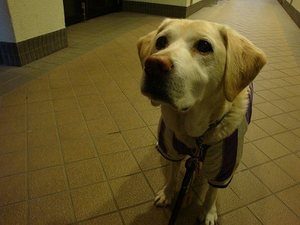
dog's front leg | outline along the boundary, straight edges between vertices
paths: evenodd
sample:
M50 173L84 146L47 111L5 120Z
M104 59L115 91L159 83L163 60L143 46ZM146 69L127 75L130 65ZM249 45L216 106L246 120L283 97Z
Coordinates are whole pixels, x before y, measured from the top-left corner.
M177 180L178 175L180 167L181 162L171 162L171 164L168 168L167 175L167 182L165 185L157 194L154 201L155 201L155 205L161 207L165 207L171 204L172 199L174 196L176 190Z
M209 187L207 191L203 205L203 209L201 213L200 218L201 222L206 222L203 224L208 225L216 225L217 223L217 212L216 207L217 191L218 189L209 185Z

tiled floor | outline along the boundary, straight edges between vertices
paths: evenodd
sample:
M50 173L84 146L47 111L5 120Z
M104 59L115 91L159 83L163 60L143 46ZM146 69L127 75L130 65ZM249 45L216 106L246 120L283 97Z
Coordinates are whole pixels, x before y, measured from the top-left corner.
M0 88L1 92L0 123L0 225L45 224L50 225L67 224L90 225L94 224L109 225L166 225L170 211L153 207L152 202L154 195L163 184L166 163L153 148L157 138L155 132L159 116L159 110L152 107L139 91L139 82L141 71L135 45L138 37L150 31L159 24L162 18L148 15L128 13L119 13L102 17L69 27L68 31L70 47L21 68L0 67ZM268 56L268 63L255 81L254 117L246 137L244 154L241 166L229 188L220 192L219 204L220 225L300 225L300 47L299 30L276 0L232 0L221 1L216 5L203 9L190 17L194 19L200 18L229 24L264 49ZM185 225L190 224L194 225L198 207L193 205L180 213L179 224Z

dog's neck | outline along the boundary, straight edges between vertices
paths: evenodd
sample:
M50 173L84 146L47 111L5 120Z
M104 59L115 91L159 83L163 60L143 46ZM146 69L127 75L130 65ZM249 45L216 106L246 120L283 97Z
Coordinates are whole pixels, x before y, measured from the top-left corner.
M237 96L233 102L228 102L225 98L220 95L220 97L213 100L209 98L205 101L199 101L187 112L183 113L175 110L171 107L167 105L161 105L162 116L167 126L172 130L173 130L177 137L188 145L195 137L204 136L204 142L208 144L216 143L228 136L239 126L245 114L248 105L247 96L247 91L246 89ZM218 121L219 122L217 126L212 129L209 129L211 124L212 124Z

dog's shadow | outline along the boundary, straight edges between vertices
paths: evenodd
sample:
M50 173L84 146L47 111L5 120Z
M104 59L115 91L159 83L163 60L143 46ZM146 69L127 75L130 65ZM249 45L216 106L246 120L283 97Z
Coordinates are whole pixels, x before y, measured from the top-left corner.
M143 206L142 210L136 210L140 212L140 213L135 214L133 218L131 218L130 222L125 225L150 225L154 224L159 225L167 225L172 212L173 205L167 208L160 208L155 206L153 200L147 204ZM176 221L176 225L203 225L198 219L201 209L201 201L198 196L202 193L197 193L193 190L198 190L199 186L201 185L197 179L193 183L192 189L193 195L192 202L187 206L181 209L177 217ZM167 175L167 167L171 165L167 164L166 166L166 161L161 156L161 165L164 165L164 167L155 169L160 171L156 176L159 182L152 186L153 190L155 193L162 188L165 183ZM179 187L180 189L182 179L186 170L183 168L181 170L179 182ZM146 163L150 159L144 159ZM143 160L139 163L143 164ZM173 200L175 203L176 197ZM163 180L161 177L159 176L163 176ZM184 167L184 162L182 166Z

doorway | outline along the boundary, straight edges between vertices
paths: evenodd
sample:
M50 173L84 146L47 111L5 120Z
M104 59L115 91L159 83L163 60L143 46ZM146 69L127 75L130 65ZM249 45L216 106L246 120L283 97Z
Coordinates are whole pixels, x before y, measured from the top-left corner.
M118 11L122 10L121 9L121 0L63 0L64 7L65 21L66 26L67 26L89 19L99 16Z

